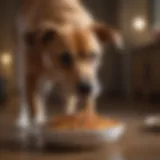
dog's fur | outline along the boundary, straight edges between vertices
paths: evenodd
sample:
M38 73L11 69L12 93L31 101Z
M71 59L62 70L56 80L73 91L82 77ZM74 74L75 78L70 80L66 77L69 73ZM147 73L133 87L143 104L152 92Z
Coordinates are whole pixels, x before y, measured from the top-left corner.
M36 123L41 123L45 121L44 106L44 95L46 87L44 87L44 80L48 79L55 83L60 83L63 91L66 102L66 109L69 114L74 113L77 100L81 100L87 111L91 112L94 111L94 102L99 90L96 73L99 65L100 58L102 54L102 45L107 42L115 42L121 46L121 42L115 31L111 28L103 24L97 23L94 19L82 5L80 0L23 0L20 12L17 19L17 44L16 48L17 58L18 83L20 90L21 109L23 113L20 119L20 125L28 125L28 119L26 113L29 111L31 118L35 117ZM85 80L92 84L93 90L90 94L81 98L76 94L76 83L81 80ZM68 52L73 59L74 65L69 69L63 68L60 61L58 58L64 52Z

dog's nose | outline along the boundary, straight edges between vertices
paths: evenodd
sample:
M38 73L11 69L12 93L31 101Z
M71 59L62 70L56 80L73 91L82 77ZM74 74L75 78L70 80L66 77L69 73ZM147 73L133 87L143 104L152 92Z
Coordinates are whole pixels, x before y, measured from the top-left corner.
M92 85L89 83L84 81L80 81L77 85L77 90L79 94L84 95L89 94L92 90Z

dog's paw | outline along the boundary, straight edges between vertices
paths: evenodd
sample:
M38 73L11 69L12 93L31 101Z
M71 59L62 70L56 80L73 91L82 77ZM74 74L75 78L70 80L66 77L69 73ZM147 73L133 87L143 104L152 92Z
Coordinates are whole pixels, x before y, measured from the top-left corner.
M70 107L66 107L65 114L69 116L74 114L77 113L76 110L76 108L72 106L68 106Z
M31 126L31 122L29 116L25 114L26 115L20 115L16 122L16 126L21 129L24 129L25 130L30 128Z
M33 122L32 128L30 133L31 133L32 140L34 141L33 147L39 148L43 148L44 144L45 144L42 132L43 127L42 129L42 125L34 123Z
M47 120L46 121L46 116L44 115L37 115L33 121L33 125L36 126L40 127L45 124Z
M22 102L22 104L20 106L20 111L18 119L16 121L16 126L21 129L24 130L28 130L31 126L31 122L29 113L27 104Z

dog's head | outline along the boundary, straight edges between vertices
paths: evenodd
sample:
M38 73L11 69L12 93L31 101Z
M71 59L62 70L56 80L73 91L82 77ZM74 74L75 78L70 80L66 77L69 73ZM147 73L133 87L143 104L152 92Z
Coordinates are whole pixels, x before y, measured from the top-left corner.
M102 53L102 48L103 44L107 43L111 43L121 47L121 39L118 33L113 29L107 26L100 24L96 24L86 28L75 28L63 33L53 28L49 28L33 33L28 34L26 40L29 47L36 47L40 48L40 51L43 56L47 57L49 61L46 63L51 63L51 66L50 71L52 68L54 73L56 68L56 76L61 76L68 86L72 86L74 90L75 90L80 94L87 94L91 92L94 87L93 86L96 80L97 71Z

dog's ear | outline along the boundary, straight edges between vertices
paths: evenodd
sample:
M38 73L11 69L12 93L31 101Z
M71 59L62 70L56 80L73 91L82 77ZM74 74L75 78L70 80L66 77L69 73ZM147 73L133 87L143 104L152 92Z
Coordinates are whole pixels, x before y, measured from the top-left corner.
M106 43L110 43L114 45L119 48L123 48L124 47L123 44L123 40L121 35L117 30L112 28L112 27L106 25L104 24L98 23L94 25L93 24L92 28L94 32L100 41L101 42L104 44Z

